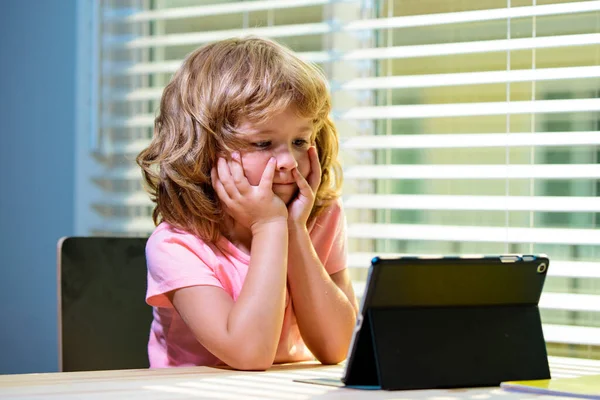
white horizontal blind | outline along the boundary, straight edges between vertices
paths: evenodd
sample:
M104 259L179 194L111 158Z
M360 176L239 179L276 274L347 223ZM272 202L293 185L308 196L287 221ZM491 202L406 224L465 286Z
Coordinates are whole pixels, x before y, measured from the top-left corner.
M155 111L163 88L188 52L204 43L235 35L254 34L271 37L291 47L306 59L321 64L330 79L336 123L341 132L345 175L344 200L349 222L350 266L359 293L364 284L368 264L373 255L446 254L548 253L552 260L540 306L550 354L600 358L600 234L598 229L600 173L600 1L518 0L269 0L236 1L198 0L103 1L99 5L96 78L92 82L98 114L90 123L90 145L94 155L91 171L93 185L85 234L147 235L153 228L150 216L152 206L140 187L140 172L132 161L151 136Z
M600 89L600 1L420 1L403 0L378 2L370 20L356 24L374 29L374 40L370 47L353 50L340 57L346 60L372 60L376 74L337 85L339 91L370 94L370 102L338 111L337 118L353 120L364 130L344 141L345 148L355 156L346 168L346 191L345 208L355 211L356 222L348 226L354 249L352 265L364 265L374 254L523 253L547 253L552 259L547 282L540 304L550 353L600 358L600 236L598 232L599 201Z

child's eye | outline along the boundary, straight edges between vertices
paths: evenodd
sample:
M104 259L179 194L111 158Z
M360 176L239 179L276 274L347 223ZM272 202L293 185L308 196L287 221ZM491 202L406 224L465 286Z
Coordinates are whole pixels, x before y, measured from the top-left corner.
M253 146L260 149L264 149L268 148L271 144L271 141L258 141L260 142L256 142L252 143Z
M297 147L305 147L308 143L308 141L304 139L297 139L292 143Z

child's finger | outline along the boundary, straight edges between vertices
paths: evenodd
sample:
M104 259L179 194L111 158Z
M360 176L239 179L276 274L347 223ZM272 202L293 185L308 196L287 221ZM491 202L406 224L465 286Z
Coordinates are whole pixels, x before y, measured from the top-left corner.
M220 179L219 179L217 170L213 167L211 170L211 182L212 186L220 200L225 203L229 203L229 197Z
M312 189L312 190L316 192L320 184L321 180L321 173L322 173L317 151L316 146L313 146L308 150L311 170L307 178L308 183Z
M250 185L244 173L242 164L241 163L241 159L239 153L235 152L232 155L232 160L230 163L230 169L232 177L241 194L247 192L250 187Z
M273 157L271 157L267 164L267 165L262 175L258 186L263 189L267 189L272 190L274 176L276 165L276 159Z
M232 178L231 174L230 169L226 160L220 157L217 162L217 169L218 177L223 186L225 191L226 191L229 198L236 198L236 195L239 193Z
M310 198L312 195L313 191L307 180L300 173L297 168L292 169L292 174L299 189L300 194L306 197Z

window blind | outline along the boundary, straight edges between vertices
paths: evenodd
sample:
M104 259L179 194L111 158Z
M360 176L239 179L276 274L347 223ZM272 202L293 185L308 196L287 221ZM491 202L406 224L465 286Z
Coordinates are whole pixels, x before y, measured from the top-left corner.
M87 138L79 148L92 157L82 158L78 207L79 233L102 235L148 235L153 228L150 216L152 205L140 186L140 172L132 160L151 138L154 117L163 88L186 54L201 44L231 36L254 34L274 38L323 68L329 78L334 108L332 115L340 130L345 178L343 201L348 215L349 265L359 296L363 289L369 262L374 255L544 253L552 259L540 306L549 351L552 355L600 358L600 199L600 1L516 0L372 0L200 1L194 0L107 1L87 2L84 29L90 42L83 63L88 73L82 83L89 98L79 132Z

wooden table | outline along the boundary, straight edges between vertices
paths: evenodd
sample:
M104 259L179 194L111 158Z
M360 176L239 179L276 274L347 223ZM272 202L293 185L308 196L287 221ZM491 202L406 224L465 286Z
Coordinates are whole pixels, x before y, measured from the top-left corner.
M553 399L557 397L507 392L498 387L484 388L408 391L369 391L334 387L295 382L294 379L311 378L340 378L343 366L325 366L315 363L302 363L276 366L265 372L244 372L208 367L194 367L148 370L128 370L8 375L0 375L0 399L17 399L21 400L42 399L54 400L91 399L141 399L145 400L166 399L248 399L252 400L265 399L300 400L307 399L397 399L456 400L463 399L476 400ZM568 377L591 374L600 374L600 361L549 357L553 377Z

